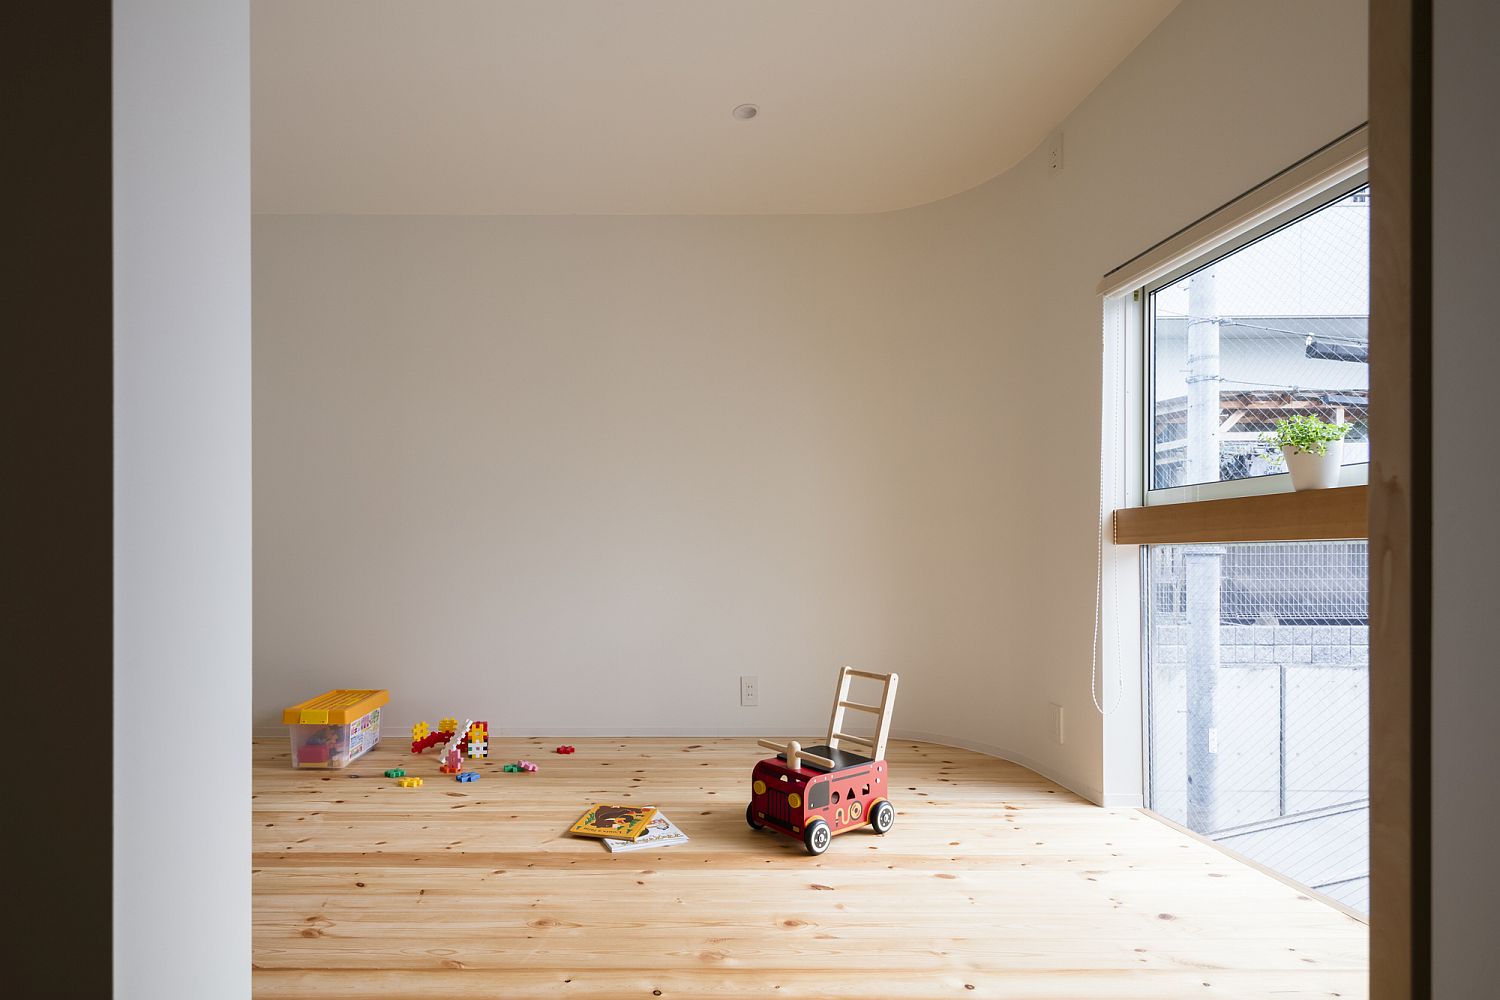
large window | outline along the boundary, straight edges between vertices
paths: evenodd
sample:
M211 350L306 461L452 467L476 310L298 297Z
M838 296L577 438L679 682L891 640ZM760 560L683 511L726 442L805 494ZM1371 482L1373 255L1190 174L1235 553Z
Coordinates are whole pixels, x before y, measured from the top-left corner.
M1126 376L1141 379L1139 480L1134 495L1166 524L1141 551L1147 804L1152 810L1358 912L1368 910L1368 559L1366 542L1326 532L1274 534L1286 526L1264 520L1263 511L1295 509L1266 494L1291 490L1279 453L1262 439L1283 418L1311 415L1352 425L1344 449L1343 484L1362 484L1368 455L1369 190L1361 174L1345 172L1321 191L1243 231L1134 292L1139 368ZM1216 524L1213 534L1194 534L1193 502L1228 497L1251 498L1233 507L1244 524ZM1343 536L1364 533L1340 521ZM1315 538L1308 541L1255 541L1264 538Z
M1148 482L1151 491L1284 473L1280 455L1261 440L1279 418L1308 413L1353 424L1343 451L1346 466L1367 463L1369 260L1369 188L1361 184L1284 220L1274 220L1242 245L1162 279L1146 289L1146 324L1151 341Z

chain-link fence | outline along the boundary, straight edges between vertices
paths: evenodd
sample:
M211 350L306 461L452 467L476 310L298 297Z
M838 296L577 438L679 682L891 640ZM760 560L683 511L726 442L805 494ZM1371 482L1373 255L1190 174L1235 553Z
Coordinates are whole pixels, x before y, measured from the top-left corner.
M1148 638L1147 649L1149 804L1156 811L1299 882L1362 911L1368 910L1368 662L1367 547L1364 541L1151 546L1148 550Z
M1261 440L1279 418L1308 413L1353 424L1344 447L1344 464L1367 462L1369 247L1369 189L1360 188L1149 294L1152 347L1152 439L1151 486L1156 489L1285 472L1279 454Z

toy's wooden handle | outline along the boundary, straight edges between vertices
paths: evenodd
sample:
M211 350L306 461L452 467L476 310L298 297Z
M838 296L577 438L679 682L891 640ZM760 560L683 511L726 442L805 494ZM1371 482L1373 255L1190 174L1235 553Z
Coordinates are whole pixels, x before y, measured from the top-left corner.
M759 745L777 752L788 754L788 766L795 769L801 765L793 759L805 760L830 770L836 769L837 765L830 759L803 751L794 741L789 745L762 739L758 741Z

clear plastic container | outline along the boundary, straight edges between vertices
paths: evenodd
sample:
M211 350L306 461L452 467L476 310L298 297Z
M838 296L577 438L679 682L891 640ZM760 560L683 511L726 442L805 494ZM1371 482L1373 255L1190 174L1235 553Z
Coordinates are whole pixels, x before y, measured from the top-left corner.
M346 767L379 743L381 707L388 699L388 692L383 690L341 690L332 691L284 711L284 721L289 727L292 768L334 769Z

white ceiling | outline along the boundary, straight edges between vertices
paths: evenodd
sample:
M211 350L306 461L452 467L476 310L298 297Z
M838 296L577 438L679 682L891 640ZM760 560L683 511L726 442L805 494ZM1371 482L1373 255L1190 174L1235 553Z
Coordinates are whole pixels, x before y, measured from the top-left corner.
M252 0L254 209L267 213L507 214L724 214L877 212L921 204L965 190L1011 167L1035 147L1175 6L1175 0L412 0ZM735 120L730 109L747 102L760 105L757 119Z

